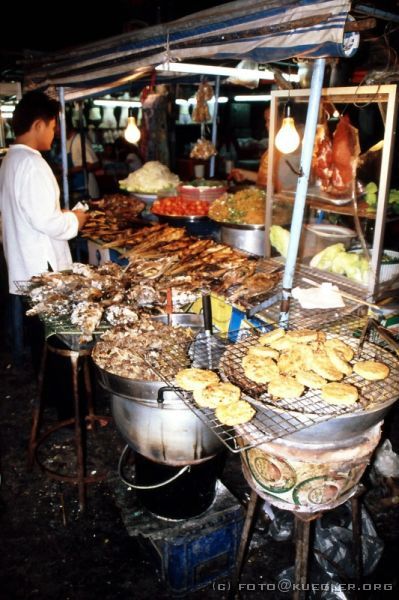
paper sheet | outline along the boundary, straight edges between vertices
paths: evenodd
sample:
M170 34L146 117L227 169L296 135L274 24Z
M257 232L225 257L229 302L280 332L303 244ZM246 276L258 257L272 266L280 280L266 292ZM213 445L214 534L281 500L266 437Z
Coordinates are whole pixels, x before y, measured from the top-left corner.
M299 301L302 308L307 309L324 309L341 308L345 306L341 295L338 288L334 285L328 282L323 282L319 287L303 288L297 287L292 290L292 296Z

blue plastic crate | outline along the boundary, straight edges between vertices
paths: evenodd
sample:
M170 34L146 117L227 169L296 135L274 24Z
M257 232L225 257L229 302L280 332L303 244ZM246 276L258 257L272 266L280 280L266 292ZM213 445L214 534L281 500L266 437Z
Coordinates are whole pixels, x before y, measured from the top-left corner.
M165 533L162 537L158 536L149 538L159 557L162 576L170 592L175 596L182 596L208 586L220 578L231 576L234 569L243 526L244 514L242 507L223 485L224 505L228 494L227 503L231 505L224 508L216 501L206 514L196 519L192 519L180 529L181 533Z

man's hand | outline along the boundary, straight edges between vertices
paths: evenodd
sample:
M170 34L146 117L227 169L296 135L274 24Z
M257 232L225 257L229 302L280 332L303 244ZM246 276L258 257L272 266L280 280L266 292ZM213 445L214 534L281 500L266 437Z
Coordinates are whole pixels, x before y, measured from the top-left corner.
M78 228L79 230L83 228L89 217L89 214L86 212L78 209L72 211L76 216L78 220L79 226Z
M257 179L257 172L247 170L238 168L234 168L229 175L229 179L231 179L238 183L242 183L244 181L250 181L256 183Z
M241 169L237 168L233 168L230 173L228 177L228 179L238 182L241 182L245 180L245 177Z

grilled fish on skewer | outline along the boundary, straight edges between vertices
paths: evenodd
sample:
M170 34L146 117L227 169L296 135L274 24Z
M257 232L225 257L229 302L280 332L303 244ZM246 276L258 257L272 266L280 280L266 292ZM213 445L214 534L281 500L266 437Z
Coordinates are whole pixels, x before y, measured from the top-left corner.
M281 276L279 275L260 273L255 273L255 274L245 279L241 285L231 294L229 296L229 300L234 301L241 297L249 298L266 293L275 287Z

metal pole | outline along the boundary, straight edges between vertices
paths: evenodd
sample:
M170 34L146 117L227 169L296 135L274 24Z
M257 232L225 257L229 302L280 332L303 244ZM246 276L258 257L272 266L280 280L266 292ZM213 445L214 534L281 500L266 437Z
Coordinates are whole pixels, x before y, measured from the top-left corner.
M289 317L289 307L292 287L304 215L314 143L325 67L325 59L321 58L316 60L314 65L304 134L302 147L300 173L297 184L290 234L290 238L283 280L283 296L280 311L280 324L283 326L287 325Z
M220 90L220 76L216 76L215 81L214 108L212 120L212 132L211 139L212 143L216 148L217 132L217 126L218 106L218 102ZM214 177L215 173L215 165L216 157L212 156L210 160L209 175L210 177Z
M84 176L84 184L85 186L84 199L90 198L88 180L88 171L86 155L86 141L84 125L83 105L83 101L79 101L79 133L81 145L82 167L83 172Z
M67 152L66 147L66 129L65 110L65 106L64 87L58 87L58 94L61 107L60 116L61 149L62 171L62 183L64 204L64 208L69 209L69 195L68 172Z

